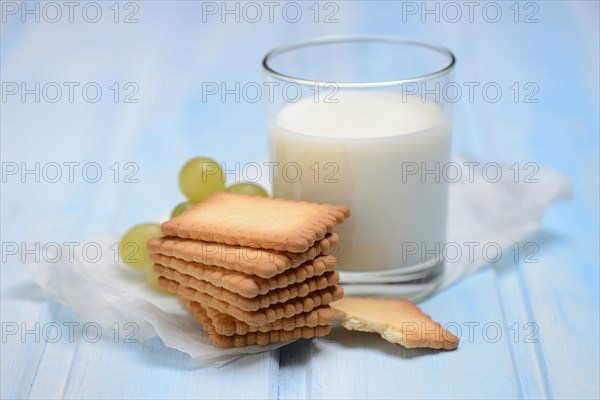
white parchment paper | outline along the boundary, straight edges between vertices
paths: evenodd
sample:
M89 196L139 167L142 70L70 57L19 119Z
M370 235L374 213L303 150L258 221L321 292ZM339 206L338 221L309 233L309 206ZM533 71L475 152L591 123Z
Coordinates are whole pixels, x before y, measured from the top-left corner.
M138 325L137 339L143 340L159 336L165 345L188 354L201 365L218 366L231 362L242 355L275 349L286 344L278 344L265 347L253 346L236 349L221 350L212 346L197 324L177 302L173 296L163 294L149 287L142 276L143 272L123 266L115 259L114 244L119 241L119 235L108 234L87 239L82 243L92 243L102 249L100 258L82 258L81 254L72 256L65 248L55 262L27 263L26 267L47 296L71 308L82 321L94 321L107 329L116 322L123 323L132 322ZM505 252L516 242L522 242L539 229L545 211L552 202L569 198L571 194L569 181L562 175L550 169L542 168L527 180L521 175L517 180L510 169L502 167L503 177L496 182L482 172L483 163L454 183L450 183L448 237L448 242L463 244L467 242L486 243L497 243ZM488 264L481 251L474 251L473 257L462 256L455 262L447 263L442 283L438 290L445 288ZM387 292L395 290L388 285L381 285L381 290ZM360 286L353 285L352 294L360 293ZM373 290L373 285L368 285L369 291ZM462 166L465 161L457 160Z

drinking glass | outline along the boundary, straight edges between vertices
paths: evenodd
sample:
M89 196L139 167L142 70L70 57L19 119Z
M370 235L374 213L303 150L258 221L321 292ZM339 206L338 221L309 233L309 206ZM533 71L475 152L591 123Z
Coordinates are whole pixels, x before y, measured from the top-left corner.
M340 246L336 255L344 283L355 283L359 293L382 294L382 284L399 283L407 292L421 294L434 289L443 271L442 251L446 238L448 198L448 183L443 173L449 161L451 138L451 105L456 96L456 84L451 81L456 57L442 46L406 38L379 36L340 36L320 38L278 47L267 54L263 61L267 103L267 118L274 196L323 203L344 203L351 208L351 218L335 228L340 237Z

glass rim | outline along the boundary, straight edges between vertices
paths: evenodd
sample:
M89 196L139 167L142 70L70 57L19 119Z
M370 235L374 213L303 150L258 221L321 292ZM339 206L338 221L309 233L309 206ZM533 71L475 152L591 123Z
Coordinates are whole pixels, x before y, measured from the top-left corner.
M281 80L303 84L314 85L319 85L334 84L341 88L363 88L393 86L429 80L442 76L450 72L454 68L456 61L454 54L447 48L436 43L400 36L376 35L338 35L334 36L325 36L291 43L276 47L267 53L262 61L263 70L267 73ZM270 66L270 61L277 56L298 49L327 44L350 43L355 43L358 42L373 42L399 44L423 48L435 51L448 57L448 63L442 68L427 74L402 79L367 82L328 82L316 80L312 80L285 74L277 71Z

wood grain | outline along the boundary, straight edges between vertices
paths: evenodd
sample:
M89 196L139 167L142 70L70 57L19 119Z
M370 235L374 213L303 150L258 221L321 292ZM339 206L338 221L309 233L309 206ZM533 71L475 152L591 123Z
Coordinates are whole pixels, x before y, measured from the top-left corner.
M598 200L598 4L594 2L539 2L538 24L513 23L509 3L502 3L506 18L495 24L484 22L478 13L474 23L421 22L419 16L402 21L402 2L337 2L339 24L315 24L310 17L298 23L220 23L218 18L203 24L200 3L139 1L139 24L114 24L108 16L99 23L21 23L18 18L2 24L2 81L102 82L105 98L93 105L84 101L49 103L10 101L2 102L1 153L3 162L98 162L104 175L97 184L78 179L73 183L22 182L11 178L2 183L1 222L2 242L68 242L109 230L121 233L134 224L164 216L183 198L177 187L177 171L186 159L203 154L232 165L268 157L262 102L201 101L202 82L261 82L260 57L277 44L323 34L372 32L418 37L444 43L458 55L457 82L498 82L506 92L498 103L459 101L454 110L454 150L485 160L533 162L554 167L573 180L574 201L550 209L543 230L530 240L538 244L537 263L501 262L420 304L438 321L462 328L460 348L453 352L406 350L380 340L377 335L335 331L330 337L314 342L300 341L276 351L245 357L219 369L198 369L188 357L164 346L159 338L141 343L116 343L107 331L98 343L89 343L76 329L72 344L65 335L55 343L5 334L7 325L83 322L61 305L44 299L19 264L17 256L7 256L0 269L2 334L0 398L467 398L600 398ZM114 103L109 87L114 81L139 84L139 104ZM515 102L508 86L533 82L539 86L538 103ZM125 162L136 163L138 183L123 183ZM488 323L490 336L498 326L502 333L496 342L481 332ZM120 182L115 183L110 165L120 162ZM528 325L538 330L527 342ZM475 330L471 341L468 326Z

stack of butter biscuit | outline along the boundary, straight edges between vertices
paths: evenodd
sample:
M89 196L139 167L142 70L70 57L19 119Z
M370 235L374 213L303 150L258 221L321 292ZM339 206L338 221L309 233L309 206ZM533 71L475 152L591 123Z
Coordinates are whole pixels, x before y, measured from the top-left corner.
M162 224L163 237L150 240L148 246L160 287L173 293L201 325L215 346L224 348L251 345L264 345L274 342L328 335L335 318L335 312L329 307L330 303L343 297L343 290L339 283L339 274L335 269L337 261L333 255L337 249L339 236L331 230L350 215L347 206L311 203L236 194L223 191L214 194L193 208Z

